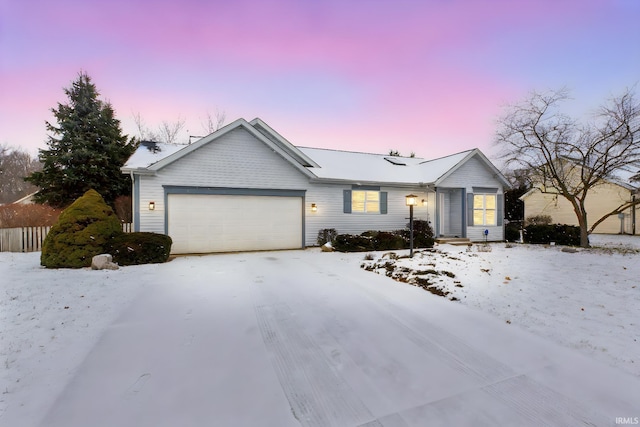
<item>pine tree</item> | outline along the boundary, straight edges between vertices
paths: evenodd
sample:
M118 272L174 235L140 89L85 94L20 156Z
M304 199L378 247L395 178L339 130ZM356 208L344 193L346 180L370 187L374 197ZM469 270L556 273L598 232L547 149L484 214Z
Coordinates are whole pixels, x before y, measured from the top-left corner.
M39 149L39 158L43 165L42 171L32 173L26 180L42 188L35 196L36 201L58 207L66 207L91 188L97 190L109 205L113 205L115 198L121 195L129 195L131 190L130 178L122 174L120 169L138 146L134 139L122 134L119 120L115 118L114 111L110 103L98 100L99 93L87 73L81 72L69 88L63 89L68 99L68 104L58 103L58 108L51 110L57 121L57 126L46 121L47 130L51 133L48 138L48 149Z

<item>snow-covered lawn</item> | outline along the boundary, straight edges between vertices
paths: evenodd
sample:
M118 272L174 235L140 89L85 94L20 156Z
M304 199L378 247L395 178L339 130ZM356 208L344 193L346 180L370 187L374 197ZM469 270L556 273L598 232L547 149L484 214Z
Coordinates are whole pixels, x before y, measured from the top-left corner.
M564 253L557 247L491 245L491 252L466 252L464 248L441 245L437 254L421 253L412 260L399 260L397 264L440 273L421 275L459 300L455 302L361 269L364 254L321 253L317 250L182 257L166 264L128 267L115 271L49 270L39 267L39 254L0 254L0 426L36 426L48 415L44 425L90 425L116 425L109 420L155 420L155 425L187 425L213 410L219 418L207 418L207 425L258 425L255 420L278 420L274 425L423 425L426 418L461 425L482 413L486 424L538 425L541 421L615 423L613 417L640 416L623 410L640 399L640 291L638 284L640 238L594 236L592 243L610 248ZM611 372L573 355L581 352L586 359L596 359L614 367ZM171 404L182 396L177 406L190 413L192 422ZM74 424L66 418L71 412L78 416ZM542 338L537 342L523 328ZM526 409L530 400L538 408ZM97 423L97 410L105 411Z
M419 251L412 259L404 258L392 260L383 252L375 254L374 260L363 262L364 267L373 268L375 272L385 275L442 293L448 298L495 315L507 323L520 326L536 334L582 352L640 377L640 237L592 235L591 242L593 248L572 253L564 252L560 246L522 245L489 244L490 252L483 252L483 245L474 245L470 251L464 246L438 245L435 252Z

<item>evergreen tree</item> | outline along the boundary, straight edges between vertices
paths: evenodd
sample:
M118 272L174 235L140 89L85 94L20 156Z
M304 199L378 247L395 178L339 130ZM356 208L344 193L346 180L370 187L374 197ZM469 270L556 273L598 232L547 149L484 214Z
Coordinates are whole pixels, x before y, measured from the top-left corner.
M119 122L115 117L113 107L108 103L98 99L99 93L87 73L81 72L69 88L63 89L69 100L67 104L58 103L58 108L51 109L57 121L57 127L46 121L47 129L51 134L47 143L48 149L39 149L39 158L43 165L42 171L33 173L25 179L41 188L35 197L36 201L58 207L66 207L90 189L94 189L100 193L108 204L113 205L115 198L121 195L129 195L131 190L130 178L122 174L120 169L137 147L136 141L123 134Z

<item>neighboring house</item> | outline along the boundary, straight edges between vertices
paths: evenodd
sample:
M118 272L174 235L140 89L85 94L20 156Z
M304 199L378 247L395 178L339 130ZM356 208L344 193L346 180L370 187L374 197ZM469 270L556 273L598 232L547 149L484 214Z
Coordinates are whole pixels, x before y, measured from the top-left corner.
M585 202L589 227L604 215L613 211L625 203L640 198L640 182L630 180L640 169L640 165L636 168L631 167L616 171L615 176L590 189ZM543 193L540 188L535 187L520 197L524 204L524 211L525 219L536 215L549 215L552 219L552 223L574 225L578 225L577 217L570 202L552 189L548 189ZM596 227L593 232L599 234L640 234L640 230L637 226L637 221L640 217L640 206L636 204L635 208L628 208L621 214L610 216Z
M437 236L460 236L476 241L484 240L487 229L489 241L503 241L503 187L508 185L506 179L479 150L475 149L434 160L390 156L294 146L258 118L250 122L240 119L190 145L147 144L140 146L121 171L132 177L134 230L169 234L173 240L172 252L176 254L299 248L316 245L318 230L334 227L339 233L360 233L367 230L392 230L404 228L408 221L409 210L405 203L405 196L412 193L418 196L420 203L414 210L414 218L430 221Z

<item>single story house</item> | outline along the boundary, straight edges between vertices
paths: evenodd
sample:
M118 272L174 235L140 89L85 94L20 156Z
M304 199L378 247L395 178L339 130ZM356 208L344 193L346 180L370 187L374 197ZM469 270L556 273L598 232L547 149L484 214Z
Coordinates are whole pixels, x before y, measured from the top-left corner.
M430 221L437 236L466 237L473 241L490 240L503 241L503 189L509 182L477 148L434 160L294 146L259 118L250 122L240 119L189 145L142 144L121 170L132 177L133 230L168 234L174 240L172 252L178 254L301 248L316 245L319 229L334 228L340 233L359 233L369 230L397 230L407 226L409 212L404 196L411 194L418 195L419 205L414 208L414 218Z
M640 164L636 167L629 166L618 170L609 179L590 189L585 202L589 227L604 215L615 210L624 204L640 198L640 182L631 180L640 170ZM540 187L535 187L520 197L524 204L524 211L525 219L533 216L544 215L550 216L553 223L559 224L578 225L577 217L570 202L551 187L543 191ZM640 229L636 225L640 215L640 204L625 210L620 214L608 217L594 229L593 233L600 234L640 234Z

